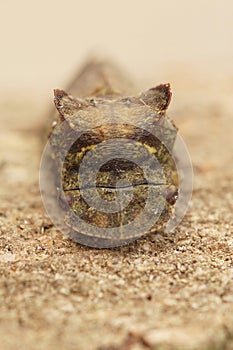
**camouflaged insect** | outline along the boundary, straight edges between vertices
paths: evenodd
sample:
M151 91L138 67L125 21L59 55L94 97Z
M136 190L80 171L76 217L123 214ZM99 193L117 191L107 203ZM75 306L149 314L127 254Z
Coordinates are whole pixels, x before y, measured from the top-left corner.
M153 192L159 203L161 201L165 202L160 216L149 232L155 231L168 221L172 213L177 197L178 181L177 170L171 152L175 141L177 130L173 123L166 124L167 119L166 112L171 99L170 84L159 85L140 94L135 94L134 87L115 66L107 62L91 61L86 65L78 76L67 89L68 93L62 90L54 90L54 99L56 108L59 113L54 122L50 140L53 151L52 158L56 167L61 161L60 150L66 149L70 138L76 130L86 128L93 123L97 126L82 134L69 148L62 166L61 182L65 196L59 196L60 208L66 210L68 205L76 215L94 227L107 228L118 228L119 234L100 235L95 233L86 235L81 226L77 228L68 214L65 223L70 229L69 236L79 242L92 246L105 247L125 244L138 237L131 234L127 237L121 235L121 228L134 220L144 208L147 200L149 186L153 186ZM95 153L95 146L102 144L105 156L112 151L104 143L113 139L123 139L135 141L137 146L137 157L145 159L149 155L156 158L162 168L165 179L161 177L161 172L156 169L148 169L157 180L152 183L148 182L143 171L134 161L134 156L130 159L112 159L101 166L96 178L96 183L83 188L82 191L93 191L93 197L97 188L99 196L108 202L117 201L116 182L125 181L133 185L118 188L125 196L129 192L132 197L127 206L116 212L105 212L89 206L82 196L78 177L80 166L85 155L92 150L95 157L101 157L100 153ZM63 123L65 135L60 131L56 133L56 126ZM153 133L154 129L162 137L156 138ZM55 179L59 190L59 180ZM87 178L93 174L87 172ZM161 142L162 138L166 142Z

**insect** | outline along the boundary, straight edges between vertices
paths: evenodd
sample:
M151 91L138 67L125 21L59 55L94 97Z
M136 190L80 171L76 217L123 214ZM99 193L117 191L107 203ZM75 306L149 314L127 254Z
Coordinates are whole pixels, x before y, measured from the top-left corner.
M167 222L172 214L174 205L178 195L178 178L176 166L171 153L176 138L177 130L173 122L168 119L166 114L171 98L170 84L161 84L142 93L136 93L134 86L119 69L109 62L92 60L86 64L76 78L67 88L67 92L58 89L54 90L54 101L58 114L54 120L49 140L51 151L51 160L53 169L58 168L62 169L54 177L54 182L57 192L56 196L59 209L69 236L77 242L98 248L119 246L130 242L146 233L155 231Z

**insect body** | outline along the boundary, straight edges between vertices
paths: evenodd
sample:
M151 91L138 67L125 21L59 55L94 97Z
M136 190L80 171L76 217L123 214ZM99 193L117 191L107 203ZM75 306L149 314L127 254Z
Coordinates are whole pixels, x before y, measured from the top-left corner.
M177 197L178 181L176 166L172 156L172 151L176 136L177 130L173 123L166 117L166 111L170 102L171 94L169 84L160 85L140 94L133 94L133 87L115 67L109 63L93 61L87 64L76 79L67 89L69 93L62 90L56 90L54 99L58 114L49 140L53 165L53 169L58 168L62 170L54 175L54 181L57 191L57 197L59 209L63 216L64 224L70 237L83 244L96 247L112 247L128 243L146 233L154 231L169 220Z

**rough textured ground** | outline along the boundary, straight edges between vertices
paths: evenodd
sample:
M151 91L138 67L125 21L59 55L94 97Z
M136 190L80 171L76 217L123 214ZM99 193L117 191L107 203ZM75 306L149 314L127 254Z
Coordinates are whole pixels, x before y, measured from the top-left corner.
M97 250L77 245L65 237L52 226L43 209L38 188L38 167L40 156L39 138L37 131L42 110L37 100L23 101L1 97L0 160L0 350L33 349L125 350L154 349L221 349L228 350L233 349L233 227L232 223L233 195L233 174L232 170L233 156L233 103L232 98L233 78L219 79L218 84L210 81L204 83L197 79L196 83L185 80L177 84L173 103L169 112L177 122L188 145L194 165L195 175L195 187L191 207L184 220L172 235L159 232L126 247L112 250Z

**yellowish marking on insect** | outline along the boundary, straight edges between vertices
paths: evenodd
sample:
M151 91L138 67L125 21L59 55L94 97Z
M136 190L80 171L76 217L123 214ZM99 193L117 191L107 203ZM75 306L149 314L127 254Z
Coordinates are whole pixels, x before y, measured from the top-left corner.
M94 144L95 145L91 145L84 147L82 147L80 152L77 153L77 156L78 158L82 158L86 152L93 149L96 145Z
M140 146L144 146L149 152L150 154L154 154L158 152L157 151L156 148L153 147L139 141L135 143Z
M179 180L178 173L174 171L172 174L172 179L175 186L178 187L179 185Z

